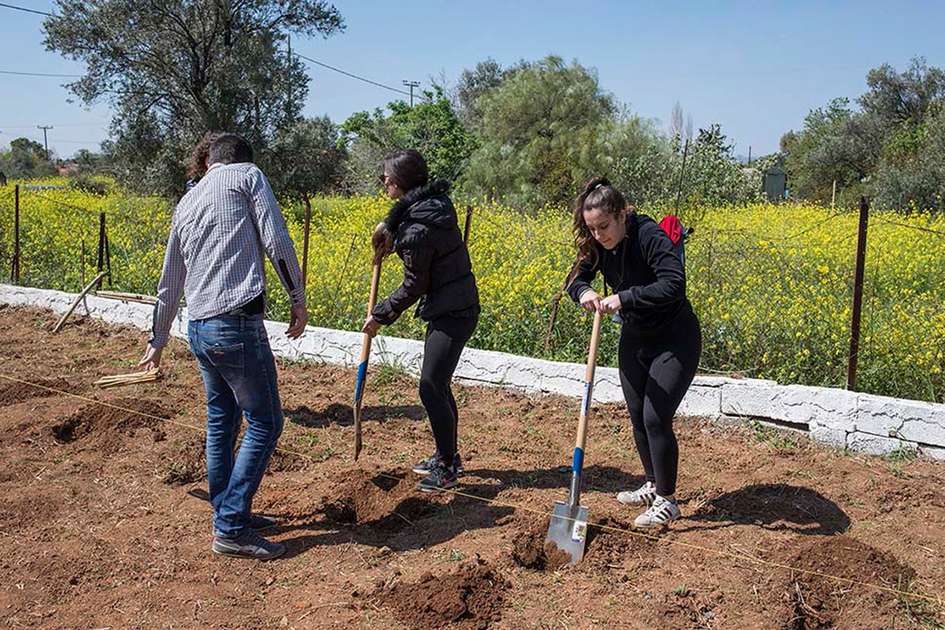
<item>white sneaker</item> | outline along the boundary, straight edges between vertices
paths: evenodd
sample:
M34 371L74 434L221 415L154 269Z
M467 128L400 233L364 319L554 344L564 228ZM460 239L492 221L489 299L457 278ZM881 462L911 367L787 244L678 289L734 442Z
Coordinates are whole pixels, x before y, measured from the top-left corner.
M631 491L622 491L617 494L617 501L626 505L644 505L648 506L652 505L656 497L656 488L654 482L648 481L638 489Z
M676 502L668 500L658 495L657 495L652 505L635 519L634 524L637 528L650 529L662 527L681 517L681 512Z

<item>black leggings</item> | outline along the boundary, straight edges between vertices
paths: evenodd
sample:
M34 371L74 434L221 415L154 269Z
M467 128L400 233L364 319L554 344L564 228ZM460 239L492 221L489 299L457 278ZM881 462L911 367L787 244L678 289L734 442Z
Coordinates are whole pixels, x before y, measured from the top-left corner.
M657 495L668 496L675 493L678 464L678 446L672 425L674 415L695 375L700 357L702 342L699 321L687 305L671 325L656 338L644 340L634 336L625 326L621 333L619 349L619 366L620 380L633 428L635 441L647 480L655 483Z
M451 464L457 449L458 421L458 412L455 400L451 390L451 380L464 347L476 328L478 316L460 318L444 316L428 323L425 340L424 351L419 388L420 397L429 417L437 451L445 463Z

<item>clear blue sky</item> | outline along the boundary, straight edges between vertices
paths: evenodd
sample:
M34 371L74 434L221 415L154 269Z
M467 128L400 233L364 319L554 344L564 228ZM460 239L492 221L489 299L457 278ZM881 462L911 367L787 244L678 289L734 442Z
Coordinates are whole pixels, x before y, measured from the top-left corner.
M347 21L347 31L330 38L293 41L295 51L397 88L405 78L428 84L433 76L455 81L461 71L490 56L503 65L553 54L597 69L602 87L643 117L658 119L664 127L677 100L697 127L717 121L736 145L736 153L758 155L776 150L781 133L801 126L805 113L839 95L854 98L866 90L865 73L885 61L902 70L913 56L924 56L930 65L945 66L945 2L593 2L527 1L517 0L466 2L340 0L335 3ZM60 86L66 79L0 76L0 144L22 135L43 141L36 124L54 125L49 145L65 157L80 148L95 149L106 134L109 109L105 103L86 110ZM81 74L82 66L45 51L42 45L41 16L0 8L0 70ZM339 123L353 112L385 105L398 95L314 66L306 115L326 114ZM54 8L53 0L10 0L14 4L47 11Z

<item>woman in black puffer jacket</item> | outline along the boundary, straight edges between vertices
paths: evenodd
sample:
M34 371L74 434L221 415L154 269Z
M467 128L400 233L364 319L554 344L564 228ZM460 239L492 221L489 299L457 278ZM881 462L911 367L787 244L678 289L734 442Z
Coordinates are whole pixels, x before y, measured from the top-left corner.
M375 336L380 326L394 323L402 313L419 300L417 315L427 323L419 392L421 400L429 416L436 446L435 454L414 466L414 472L426 475L417 486L422 491L437 491L454 487L462 470L460 457L457 450L458 412L450 384L463 348L475 330L480 310L478 293L468 251L458 224L456 211L448 195L449 183L442 180L430 182L426 163L420 153L414 150L394 152L384 160L383 180L386 191L396 201L382 223L378 225L372 239L376 251L384 254L395 251L404 262L404 281L391 295L377 304L363 326L363 332Z

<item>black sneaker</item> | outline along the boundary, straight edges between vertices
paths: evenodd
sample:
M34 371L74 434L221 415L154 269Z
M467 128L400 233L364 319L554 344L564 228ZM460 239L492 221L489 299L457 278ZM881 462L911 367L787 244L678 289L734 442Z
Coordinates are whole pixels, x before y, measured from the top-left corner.
M281 543L269 541L248 527L244 532L234 537L215 536L212 543L212 552L221 555L265 561L277 558L285 553L287 547Z
M412 471L417 474L422 475L428 475L434 467L440 460L439 453L435 454L419 462L413 466ZM464 470L461 458L458 452L454 455L453 466L456 476L463 476Z
M451 467L444 466L441 462L437 462L437 464L430 472L430 473L419 482L416 487L420 492L436 492L450 489L454 487L458 484L457 476Z

